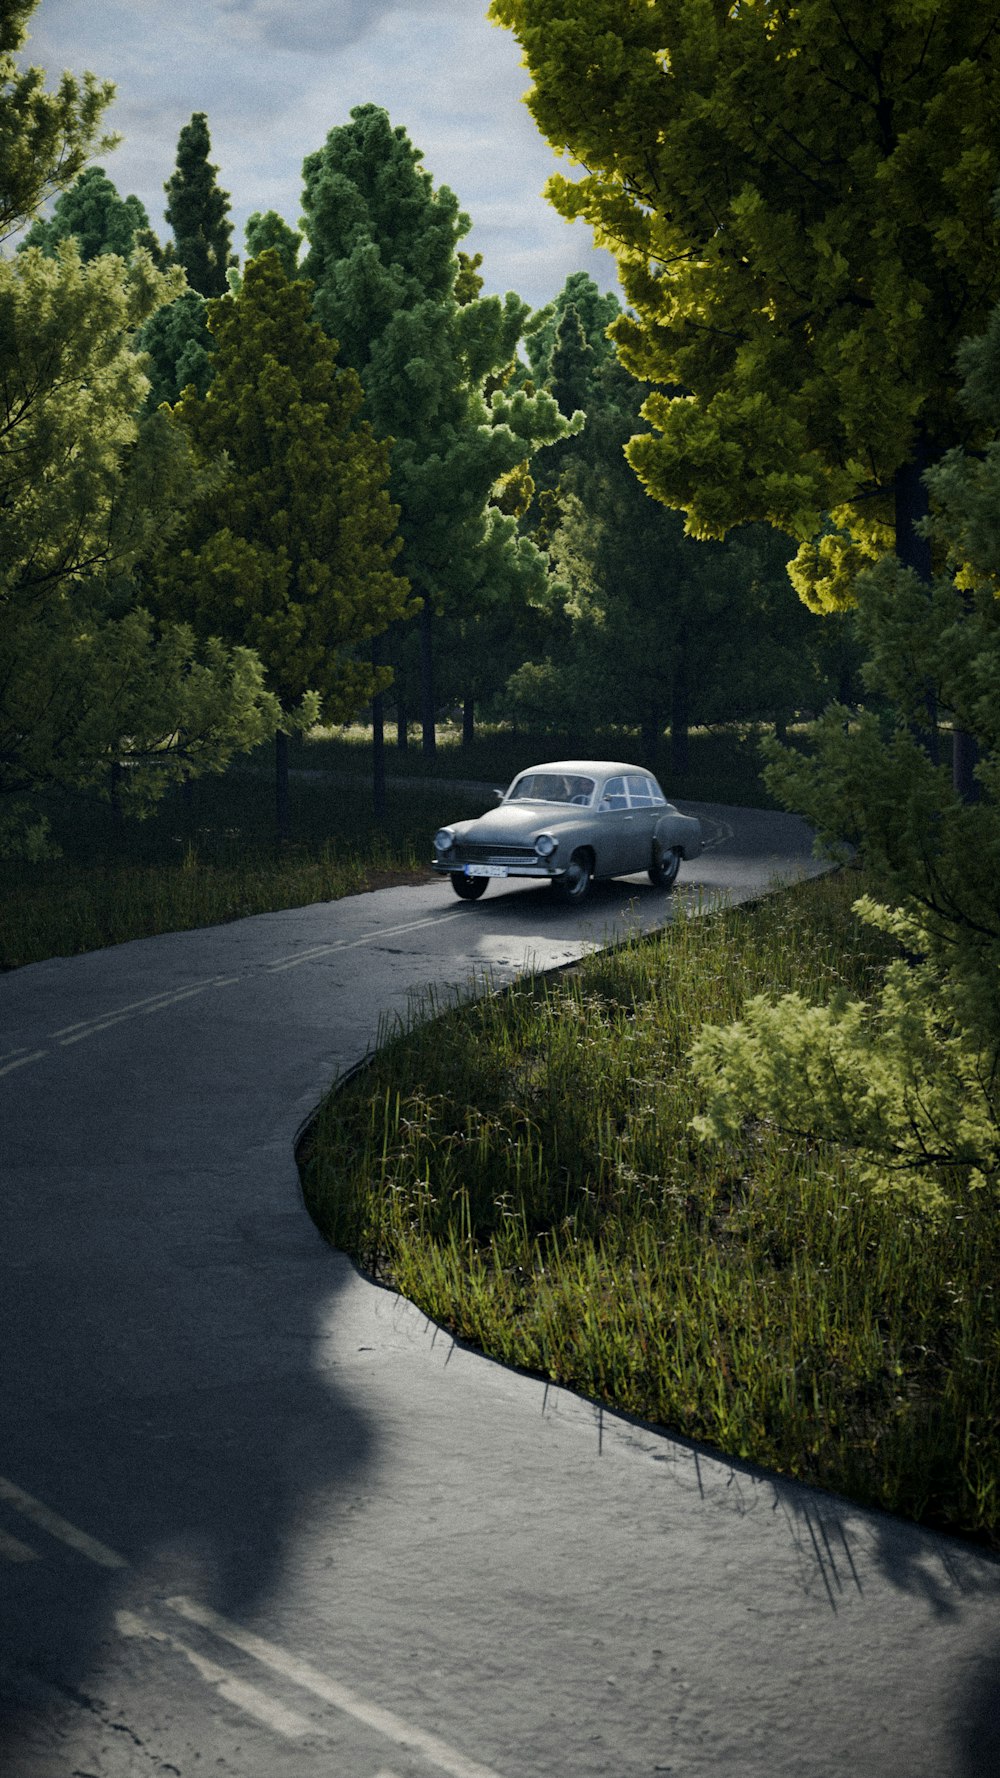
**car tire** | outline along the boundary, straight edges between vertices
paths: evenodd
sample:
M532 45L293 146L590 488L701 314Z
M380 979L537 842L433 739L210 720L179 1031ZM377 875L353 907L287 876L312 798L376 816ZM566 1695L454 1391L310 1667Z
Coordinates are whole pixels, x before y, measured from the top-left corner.
M485 893L489 879L485 877L467 877L463 872L452 872L450 875L452 887L460 899L471 901L477 900Z
M592 877L592 860L589 853L579 849L573 853L565 872L553 880L553 891L558 900L569 905L577 905L583 901L589 893Z
M668 890L673 887L677 877L682 855L678 847L662 853L654 846L653 860L648 873L651 883L659 889Z

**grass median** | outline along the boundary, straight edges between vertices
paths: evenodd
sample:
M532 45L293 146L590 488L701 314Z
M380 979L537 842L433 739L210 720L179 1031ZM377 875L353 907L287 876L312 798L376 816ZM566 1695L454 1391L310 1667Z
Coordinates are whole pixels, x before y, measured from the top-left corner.
M571 971L446 1011L389 1039L366 1070L325 1102L303 1148L303 1181L310 1209L329 1241L483 1351L729 1453L926 1523L999 1545L1000 1227L983 1193L935 1220L900 1197L877 1197L858 1183L848 1156L820 1146L791 1143L760 1122L735 1154L702 1147L688 1127L697 1107L685 1057L699 1025L736 1017L749 994L792 990L823 999L837 986L868 995L887 956L884 942L849 916L859 880L847 872L783 892L757 905L673 924L661 935L594 956Z

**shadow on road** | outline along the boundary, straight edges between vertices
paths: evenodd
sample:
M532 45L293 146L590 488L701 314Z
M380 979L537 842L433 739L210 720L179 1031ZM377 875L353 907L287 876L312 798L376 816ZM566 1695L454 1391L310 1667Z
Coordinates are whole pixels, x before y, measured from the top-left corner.
M139 1040L133 1020L21 1070L4 1096L0 1153L4 1182L0 1320L5 1374L0 1494L0 1640L4 1697L1 1768L12 1776L35 1769L26 1750L39 1720L60 1698L86 1710L114 1635L114 1611L121 1602L189 1592L224 1614L246 1617L275 1587L292 1529L312 1496L350 1492L379 1456L364 1414L328 1370L316 1369L318 1329L329 1326L348 1268L325 1249L300 1203L289 1124L243 1074L238 1042L220 1062L220 1030L193 1011L146 1024ZM274 1031L276 1097L295 1105L295 1062L283 1059L281 1026Z

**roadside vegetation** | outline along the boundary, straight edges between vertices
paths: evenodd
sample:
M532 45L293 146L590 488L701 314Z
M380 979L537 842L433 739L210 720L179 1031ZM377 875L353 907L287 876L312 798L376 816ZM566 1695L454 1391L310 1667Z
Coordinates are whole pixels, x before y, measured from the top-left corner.
M458 728L440 725L437 752L429 762L417 747L386 747L386 821L372 821L371 730L357 725L290 737L290 842L275 844L273 802L274 764L267 744L218 777L206 776L164 795L144 821L117 822L106 799L64 791L35 801L36 813L46 816L62 857L46 860L0 859L0 969L170 931L182 930L350 894L425 875L432 833L445 821L482 812L484 798L461 788L461 781L506 783L523 765L561 750L635 750L639 738L626 732L590 738L517 735L502 727L483 728L471 747L461 745ZM691 735L691 770L675 794L711 800L766 804L753 731L735 730Z
M686 1056L703 1023L738 1018L749 996L793 991L824 1001L837 991L872 998L892 944L849 914L860 880L850 871L802 885L754 906L675 924L549 979L538 979L392 1035L363 1073L326 1099L301 1151L306 1202L329 1240L458 1335L492 1355L726 1452L932 1525L1000 1544L998 1390L1000 1383L1000 1232L989 1193L970 1194L956 1182L954 1200L937 1214L900 1195L872 1193L842 1149L781 1136L765 1116L748 1123L738 1148L708 1147L691 1134L699 1098Z

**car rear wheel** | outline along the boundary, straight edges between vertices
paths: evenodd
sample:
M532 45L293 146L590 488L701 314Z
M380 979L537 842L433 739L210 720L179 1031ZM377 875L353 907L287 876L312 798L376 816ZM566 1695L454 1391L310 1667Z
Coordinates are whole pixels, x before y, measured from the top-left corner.
M461 872L450 872L452 886L456 894L462 899L471 901L479 899L485 892L489 879L485 877L469 877Z
M574 905L583 901L589 892L591 882L592 860L587 851L579 850L573 853L565 872L553 880L553 891L558 899L565 903Z
M648 872L650 880L655 887L662 889L670 889L676 880L681 862L681 851L676 848L661 853L658 848L654 847L653 860Z

